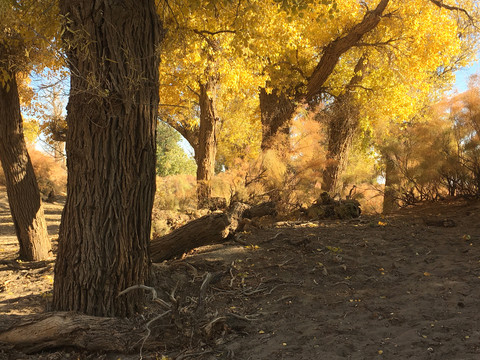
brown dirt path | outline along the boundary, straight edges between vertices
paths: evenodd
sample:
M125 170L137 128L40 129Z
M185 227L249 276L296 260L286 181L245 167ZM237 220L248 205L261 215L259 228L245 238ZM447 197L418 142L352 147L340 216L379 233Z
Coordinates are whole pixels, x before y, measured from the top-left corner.
M158 344L157 349L143 354L143 359L186 359L212 360L217 359L290 359L294 360L335 359L480 359L480 201L457 200L417 206L387 217L363 217L354 221L332 221L301 223L281 223L261 229L253 229L224 244L197 249L182 259L155 264L153 283L161 299L175 307L172 316L165 316L151 324L152 337ZM1 263L0 267L0 285L7 283L0 292L0 313L6 314L39 312L47 309L52 265L31 269L24 264ZM27 359L60 359L68 357L78 359L137 359L139 354L89 354L61 349L55 352L20 357ZM144 323L164 311L152 303L146 310ZM3 234L0 240L0 248L13 241ZM6 358L19 358L19 352L4 351ZM201 290L208 274L214 275L207 287ZM15 253L1 254L6 259Z
M16 260L18 251L18 244L12 219L10 213L5 187L0 187L0 314L24 314L35 313L47 310L53 283L53 256L51 261L33 262L22 262ZM44 203L46 221L47 221L48 232L52 241L56 241L64 199L59 197L59 201L54 203Z

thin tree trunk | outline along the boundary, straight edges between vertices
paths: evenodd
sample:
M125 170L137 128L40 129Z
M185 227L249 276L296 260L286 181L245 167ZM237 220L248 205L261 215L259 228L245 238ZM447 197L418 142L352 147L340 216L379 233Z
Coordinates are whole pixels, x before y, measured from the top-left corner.
M62 165L66 165L65 157L64 153L65 149L65 142L59 141L54 141L53 146L53 148L54 158L56 162L61 164Z
M195 155L197 164L197 190L198 208L202 208L206 207L211 196L211 190L212 188L211 181L213 177L215 168L215 160L217 147L216 130L217 120L215 103L216 77L210 77L205 85L200 82L200 92L199 96L200 114L199 139Z
M51 247L48 236L43 207L37 182L32 164L27 150L23 132L23 123L21 115L17 84L14 73L10 73L10 80L6 82L4 86L0 86L0 157L6 180L7 191L11 213L20 247L19 254L20 259L30 261L38 261L48 258Z
M294 101L285 94L276 89L275 89L270 93L267 92L265 88L261 88L259 94L260 108L261 112L262 134L262 140L261 147L263 151L271 149L276 145L282 148L288 147L290 130L290 124L296 107Z
M335 193L340 192L340 178L345 168L348 158L349 150L351 146L353 138L358 126L356 121L350 118L348 114L343 114L331 120L329 124L329 137L327 153L327 164L322 175L322 190L331 193Z
M383 206L383 213L387 214L392 212L399 208L396 199L396 193L395 186L398 185L398 181L399 181L397 172L395 168L395 162L388 154L385 158L386 165L385 180L385 186Z
M53 305L56 310L77 311L96 316L129 316L142 311L144 296L140 290L118 297L119 292L131 286L147 283L149 275L149 246L152 208L155 189L156 127L159 88L157 47L162 37L162 27L157 15L154 1L74 0L62 0L60 6L62 15L68 20L64 35L71 74L71 89L67 112L67 139L66 144L68 175L67 196L60 229L58 254L55 270Z

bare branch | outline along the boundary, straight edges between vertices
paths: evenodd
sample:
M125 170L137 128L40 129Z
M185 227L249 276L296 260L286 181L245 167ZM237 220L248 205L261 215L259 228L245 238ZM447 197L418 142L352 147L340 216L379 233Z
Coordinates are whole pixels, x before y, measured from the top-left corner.
M159 107L169 107L180 108L188 110L190 110L190 107L184 105L168 104L161 103L160 102Z
M353 46L358 47L370 47L383 46L387 46L389 45L395 47L391 44L401 40L401 38L393 38L385 41L370 43L364 42L360 42Z
M445 4L444 5L443 0L431 0L429 1L440 8L443 8L452 11L458 11L464 13L467 17L474 27L478 27L475 24L474 18L464 9L459 7L454 6Z
M199 30L193 30L194 33L201 35L205 35L205 34L214 36L223 33L231 33L235 34L236 32L236 30L221 30L215 31Z

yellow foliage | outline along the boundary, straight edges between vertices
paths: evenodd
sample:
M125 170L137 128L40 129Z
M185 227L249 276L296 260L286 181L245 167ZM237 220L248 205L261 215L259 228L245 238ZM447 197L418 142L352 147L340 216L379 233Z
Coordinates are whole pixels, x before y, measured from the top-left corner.
M9 72L20 73L18 72L28 73L32 70L40 72L46 67L59 67L62 62L61 58L56 51L58 47L56 43L60 38L60 20L57 2L46 0L27 0L19 2L0 0L0 18L2 19L0 27L0 44L2 51L0 58L0 84L4 84L8 80Z
M195 177L192 175L179 174L181 175L174 175L163 177L157 177L156 186L156 190L154 206L155 209L164 210L179 210L196 209L196 184Z
M283 156L279 156L275 150L272 149L265 152L261 155L261 161L265 176L270 186L275 188L279 188L283 185L284 179L285 173L286 175L287 165L282 160Z

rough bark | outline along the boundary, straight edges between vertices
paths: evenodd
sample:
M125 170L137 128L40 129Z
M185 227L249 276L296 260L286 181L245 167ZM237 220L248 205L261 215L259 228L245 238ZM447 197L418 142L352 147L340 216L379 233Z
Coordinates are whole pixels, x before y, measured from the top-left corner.
M266 88L261 88L259 94L260 108L261 112L262 138L261 148L263 151L271 149L276 145L283 147L287 146L289 139L288 137L290 132L290 122L295 111L296 103L285 94L276 89L274 89L271 93L267 93Z
M230 218L224 213L207 215L193 221L181 227L166 235L152 239L151 246L151 258L153 262L160 262L181 255L190 250L201 246L223 242L229 233L228 228L230 224Z
M327 164L322 175L322 190L331 193L335 193L340 192L340 177L345 168L350 148L359 123L359 112L355 103L354 98L355 89L361 82L365 75L366 59L363 55L357 63L354 70L355 72L348 85L345 92L335 99L327 115L328 121L328 142L326 158L327 158Z
M349 150L355 133L358 127L358 119L353 108L349 105L348 101L341 101L334 106L333 118L329 120L328 127L328 141L326 158L327 163L322 175L322 190L332 194L340 191L339 187L340 177L345 167L348 157Z
M160 262L183 254L193 249L201 246L219 243L223 242L230 235L234 234L237 230L243 226L243 219L250 219L267 215L276 215L275 203L271 202L267 202L252 207L243 203L235 203L224 213L215 213L201 217L177 229L166 235L158 237L152 239L151 246L151 258L153 262Z
M38 261L48 258L51 247L48 236L43 207L37 182L32 164L27 150L23 132L23 122L21 116L17 85L14 73L10 73L10 79L4 86L0 86L0 158L5 176L10 209L19 243L19 259L30 261Z
M197 166L197 190L198 208L203 208L208 206L208 201L211 196L211 181L214 174L215 166L215 160L217 147L216 132L216 125L218 120L216 115L215 98L215 93L217 84L216 77L211 76L205 84L200 83L199 103L200 111L200 120L198 146L195 155Z
M156 128L159 86L157 46L162 38L162 27L157 15L154 1L64 0L60 2L61 13L67 20L64 34L71 76L70 96L67 108L67 135L66 144L68 175L67 196L60 229L58 254L55 270L53 305L56 310L69 310L97 316L128 316L142 311L144 297L141 291L134 291L117 298L118 293L131 286L147 283L149 274L149 249L152 205L155 190Z
M98 351L105 352L128 353L139 348L145 334L143 328L139 328L133 323L125 319L96 317L68 312L58 312L31 316L7 317L0 318L2 323L0 330L0 342L10 344L16 349L28 354L61 347L71 347L94 352ZM146 341L145 348L150 346Z

